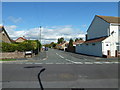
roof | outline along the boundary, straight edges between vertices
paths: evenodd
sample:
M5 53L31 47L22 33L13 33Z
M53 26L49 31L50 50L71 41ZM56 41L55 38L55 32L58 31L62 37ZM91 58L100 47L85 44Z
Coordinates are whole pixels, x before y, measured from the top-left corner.
M15 41L20 40L18 39L28 40L22 37L20 37L15 40Z
M95 15L98 17L109 23L120 23L120 17L107 16Z
M102 41L108 37L101 37L99 38L93 39L85 41L84 43L91 43L98 42Z
M75 42L72 43L75 45L85 42L82 40L78 40Z
M64 44L70 44L66 42L65 43L57 44L57 46L62 46Z

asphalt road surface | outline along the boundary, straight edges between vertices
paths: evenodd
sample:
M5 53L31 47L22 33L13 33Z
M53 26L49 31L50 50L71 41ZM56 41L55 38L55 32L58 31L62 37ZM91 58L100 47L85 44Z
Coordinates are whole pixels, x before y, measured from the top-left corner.
M118 90L113 88L118 88L118 64L116 63L94 63L96 59L96 56L95 58L89 57L85 58L87 57L76 58L76 57L62 51L55 50L53 49L49 49L49 51L45 53L46 55L47 56L43 59L39 59L40 56L35 57L37 58L36 60L32 60L28 62L16 63L8 63L2 64L2 84L3 88L40 88L37 76L41 68L46 68L46 69L43 73L42 71L41 77L42 83L44 88L66 88L68 90L67 88L110 88L112 88L108 90Z

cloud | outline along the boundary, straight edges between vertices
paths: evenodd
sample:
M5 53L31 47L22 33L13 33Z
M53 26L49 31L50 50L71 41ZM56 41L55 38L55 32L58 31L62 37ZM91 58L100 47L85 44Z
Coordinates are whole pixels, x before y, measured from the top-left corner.
M22 21L22 18L20 17L16 18L12 16L9 16L8 19L9 20L14 23L16 23L14 24L18 23Z
M80 27L87 28L87 25L85 24L84 25L80 25L82 26Z
M44 43L57 42L57 39L61 37L64 37L67 41L71 38L75 39L76 38L85 38L85 32L82 31L78 29L73 28L71 25L67 25L63 26L58 26L46 27L42 27L41 30L41 39L42 43ZM16 38L24 36L28 39L40 39L40 28L32 28L28 30L23 30L17 31L17 26L13 25L9 26L5 26L5 28L9 35L12 39L16 39Z

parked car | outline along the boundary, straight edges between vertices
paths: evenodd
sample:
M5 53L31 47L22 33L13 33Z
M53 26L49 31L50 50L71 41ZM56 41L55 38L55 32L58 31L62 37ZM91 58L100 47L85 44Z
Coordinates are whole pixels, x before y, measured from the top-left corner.
M45 51L48 51L48 47L45 47Z

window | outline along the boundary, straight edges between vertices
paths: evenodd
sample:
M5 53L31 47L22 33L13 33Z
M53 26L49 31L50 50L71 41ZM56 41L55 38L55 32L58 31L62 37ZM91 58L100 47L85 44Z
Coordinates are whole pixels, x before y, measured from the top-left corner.
M111 36L114 32L113 30L111 33Z
M116 45L120 45L120 43L116 42Z
M91 44L94 46L95 44L96 43Z
M87 43L86 45L88 45Z
M107 43L106 46L109 46Z

